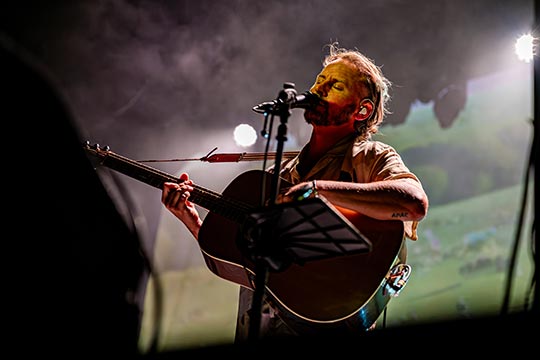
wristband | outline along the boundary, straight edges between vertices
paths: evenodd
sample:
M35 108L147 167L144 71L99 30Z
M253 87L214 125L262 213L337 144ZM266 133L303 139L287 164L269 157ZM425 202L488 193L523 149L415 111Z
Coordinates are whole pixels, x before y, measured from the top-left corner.
M298 201L301 201L307 199L311 197L317 197L318 195L318 193L316 185L316 180L312 180L311 182L311 186L307 189L302 192L297 198Z

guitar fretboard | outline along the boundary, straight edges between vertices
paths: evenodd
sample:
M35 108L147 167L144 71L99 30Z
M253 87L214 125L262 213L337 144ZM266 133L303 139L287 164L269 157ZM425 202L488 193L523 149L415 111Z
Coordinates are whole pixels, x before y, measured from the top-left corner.
M178 177L122 156L111 151L87 146L86 148L87 152L101 159L100 164L145 183L158 189L162 189L165 182L179 182ZM194 189L190 195L190 201L206 209L216 213L229 219L240 223L245 219L252 206L234 199L225 197L221 194L194 184Z

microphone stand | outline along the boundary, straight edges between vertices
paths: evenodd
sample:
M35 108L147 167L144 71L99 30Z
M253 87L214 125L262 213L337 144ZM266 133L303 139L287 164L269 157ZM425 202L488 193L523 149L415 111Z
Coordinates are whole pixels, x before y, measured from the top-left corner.
M269 270L284 271L293 263L301 265L308 261L367 252L371 251L372 245L369 239L360 233L358 229L323 198L318 196L289 203L277 204L277 198L281 188L281 179L280 172L283 155L284 143L287 139L287 124L292 108L299 107L294 83L286 83L277 100L264 111L280 117L280 123L276 137L278 142L275 154L275 163L270 184L270 195L267 208L263 202L263 208L252 212L244 224L244 238L248 240L248 250L252 251L250 256L255 265L254 291L250 313L248 340L252 342L259 339L263 304L266 286L269 279ZM263 178L262 187L262 196L266 194L266 182Z
M277 149L275 155L275 159L274 172L272 177L269 202L269 206L275 206L280 186L280 171L283 154L284 143L287 139L287 123L291 113L291 103L296 97L295 83L284 83L283 88L279 93L277 100L269 111L280 117L280 123L276 137L277 143ZM258 242L256 238L253 245L255 253L253 257L255 262L255 286L251 308L248 338L249 341L255 341L259 339L259 334L261 325L262 309L269 269L271 265L275 270L279 270L281 265L262 251L260 246L257 245ZM268 237L272 231L260 231L259 235ZM265 248L264 244L269 239L264 239L262 247Z

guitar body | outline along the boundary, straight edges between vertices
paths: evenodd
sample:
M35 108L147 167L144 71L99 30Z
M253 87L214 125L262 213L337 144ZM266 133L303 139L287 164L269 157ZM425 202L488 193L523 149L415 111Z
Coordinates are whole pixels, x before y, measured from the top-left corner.
M309 261L302 265L294 263L282 271L268 273L266 292L279 307L310 323L336 324L356 317L368 327L376 319L391 297L384 289L387 274L395 263L404 241L404 230L402 221L383 221L370 218L346 209L337 208L372 244L371 252L334 257L320 260ZM220 277L246 287L253 289L255 270L255 264L238 249L237 242L242 233L241 225L217 214L209 212L199 233L199 245L208 268ZM270 189L271 175L265 172L256 170L243 173L232 181L223 192L224 195L258 207L261 201L261 185L264 180L266 189ZM292 185L281 179L281 188Z

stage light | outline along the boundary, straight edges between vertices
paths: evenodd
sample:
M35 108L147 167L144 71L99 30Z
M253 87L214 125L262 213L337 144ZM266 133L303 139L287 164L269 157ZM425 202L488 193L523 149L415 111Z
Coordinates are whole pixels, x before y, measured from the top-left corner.
M257 138L257 133L253 127L247 124L240 124L235 128L234 133L234 139L237 145L244 147L248 147L254 144Z
M535 45L534 43L536 39L530 34L526 34L521 36L516 40L515 47L515 52L520 60L528 63L532 60L535 53Z

